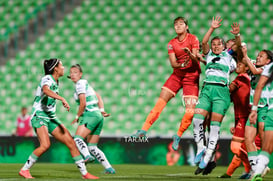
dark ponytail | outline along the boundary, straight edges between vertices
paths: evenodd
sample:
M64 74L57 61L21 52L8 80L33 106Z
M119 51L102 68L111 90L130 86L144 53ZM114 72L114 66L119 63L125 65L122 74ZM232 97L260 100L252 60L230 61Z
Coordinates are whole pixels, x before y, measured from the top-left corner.
M60 61L58 59L54 58L48 60L44 60L44 67L45 75L52 74L53 74L54 70L55 67L58 66L58 65Z

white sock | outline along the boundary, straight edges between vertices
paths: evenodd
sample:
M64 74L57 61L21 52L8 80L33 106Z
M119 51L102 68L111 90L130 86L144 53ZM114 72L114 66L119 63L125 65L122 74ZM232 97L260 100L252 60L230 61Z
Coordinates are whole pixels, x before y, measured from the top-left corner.
M76 165L77 165L78 168L82 175L86 175L88 173L86 169L86 167L84 161L80 155L72 158L74 159Z
M105 169L110 168L111 166L106 157L104 153L95 145L92 145L88 146L89 151L91 152L93 156L95 156L98 161L102 164Z
M215 121L212 121L210 127L209 139L208 144L208 148L212 150L215 150L216 148L219 137L220 131L220 123Z
M254 152L248 152L248 159L252 170L255 171L256 169L256 167L258 155L257 151L252 151Z
M204 158L204 162L208 164L211 160L213 155L214 150L208 148L208 150L207 148L205 154Z
M33 152L29 157L25 164L22 168L22 170L29 170L34 164L37 160L38 158Z
M203 124L204 120L202 119L197 118L193 118L193 124L194 128L193 129L194 135L194 139L197 145L197 153L200 153L204 148L204 131Z
M87 146L82 137L81 137L77 135L76 135L74 139L75 142L77 147L80 152L84 157L85 160L87 156L91 156Z
M269 162L270 154L268 152L262 151L261 152L259 155L257 159L256 170L254 170L255 172L255 174L262 174L264 170L267 166Z

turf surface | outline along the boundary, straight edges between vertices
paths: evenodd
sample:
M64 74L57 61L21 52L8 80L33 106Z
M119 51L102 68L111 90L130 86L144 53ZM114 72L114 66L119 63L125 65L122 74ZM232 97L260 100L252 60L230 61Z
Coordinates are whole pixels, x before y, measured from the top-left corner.
M224 180L216 177L226 172L227 167L217 166L211 174L205 176L201 175L195 176L194 173L196 167L184 166L166 166L144 165L131 164L113 165L117 173L113 175L107 175L103 174L103 167L99 164L88 164L87 168L90 173L101 178L98 180L126 180L131 181L135 180L139 181L146 180L164 180L168 181L172 180L195 181L205 180L214 181L220 181ZM32 176L36 178L35 180L46 180L50 181L71 180L82 180L80 174L78 170L74 164L63 164L37 163L32 167L31 172ZM0 164L0 181L26 180L17 174L23 164ZM238 177L243 173L243 167L239 167L236 171L231 178L223 179L228 181L235 180L239 180ZM264 181L273 181L273 171L265 176Z

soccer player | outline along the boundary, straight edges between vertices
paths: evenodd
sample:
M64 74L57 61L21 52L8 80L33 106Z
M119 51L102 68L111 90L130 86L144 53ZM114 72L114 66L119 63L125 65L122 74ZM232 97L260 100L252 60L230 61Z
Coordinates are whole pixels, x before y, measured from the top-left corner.
M50 145L49 133L58 140L63 143L68 147L73 158L84 179L98 179L98 177L94 176L87 172L84 161L81 156L72 137L67 129L61 122L57 117L55 113L56 109L56 99L61 101L64 107L69 111L70 107L66 100L58 94L59 90L58 86L59 78L64 75L64 67L62 63L59 59L50 59L44 61L44 66L45 76L43 76L36 91L36 98L35 96L32 112L32 117L31 119L32 125L36 132L38 139L41 145L33 151L25 164L21 169L19 173L22 177L27 178L33 178L30 173L29 170L35 163L40 156L49 149Z
M256 166L254 171L254 175L252 179L252 181L262 181L262 176L263 172L267 169L267 166L270 160L270 155L272 154L273 150L273 144L272 146L273 138L273 103L273 62L273 54L272 52L268 50L267 53L267 58L271 60L270 61L271 63L266 66L263 71L255 90L251 112L249 116L250 125L251 124L256 124L257 118L259 117L258 108L259 100L263 91L264 87L266 87L268 91L267 97L268 99L268 110L264 126L264 136L262 142L262 150L259 154L257 160Z
M147 117L142 129L137 131L138 132L132 136L139 137L146 136L146 133L150 128L155 121L156 121L166 105L177 93L183 87L183 96L186 108L185 113L181 121L181 124L177 133L174 137L173 147L174 151L178 149L180 138L185 130L190 126L193 117L195 105L198 97L199 85L199 76L201 71L199 61L202 61L201 56L199 53L199 42L196 36L189 33L188 25L188 21L183 17L177 17L174 21L174 28L176 32L177 36L168 43L168 51L170 63L173 69L173 73L171 75L162 87L160 95L154 107L151 111Z
M259 133L261 141L262 139L263 141L264 130L263 132L264 126L265 116L267 113L267 91L265 87L261 95L262 98L260 99L258 107L258 116L259 114L257 121L255 125L251 124L250 125L249 119L247 122L245 128L245 144L247 149L248 155L248 159L250 163L252 171L253 170L255 170L255 166L257 158L257 154L258 156L256 145L254 144L257 133ZM254 65L252 60L248 57L247 53L247 49L246 46L240 46L241 44L241 40L240 36L237 36L236 43L238 47L242 51L239 51L240 55L238 53L238 56L242 57L242 61L248 65L251 75L251 80L250 101L250 105L252 105L254 92L255 89L259 80L261 74L266 64L267 65L270 61L270 51L266 50L262 50L258 55L256 59L256 64ZM239 26L237 27L238 31L238 35L240 35L240 30Z
M75 83L75 90L74 97L79 106L77 114L75 118L72 122L72 124L79 122L79 125L76 132L74 139L79 150L86 160L92 160L90 153L90 151L104 167L105 169L104 173L109 174L115 174L115 171L110 164L107 159L105 155L97 146L99 140L99 136L102 130L104 117L107 117L111 115L104 111L104 105L101 96L88 84L87 80L81 78L83 74L81 65L77 64L72 66L71 65L69 78ZM84 140L87 137L88 147Z
M223 118L229 106L230 102L230 97L228 85L229 81L229 74L234 70L236 66L236 62L228 52L224 51L225 47L225 43L223 39L217 36L211 39L211 49L208 43L210 37L216 28L220 28L222 20L221 17L216 16L216 18L212 18L211 26L205 35L202 41L202 47L205 58L207 63L206 68L206 77L204 81L204 85L202 90L199 96L198 103L195 109L195 113L193 118L194 130L194 139L197 145L197 153L194 162L199 165L194 174L198 174L204 171L208 164L211 160L216 148L217 142L219 138L220 126ZM208 113L211 113L210 124L210 130L207 148L205 147L204 142L204 132L203 123ZM231 32L236 35L238 35L234 28Z
M241 149L242 145L244 142L245 125L247 121L249 113L250 113L249 98L250 94L250 79L247 73L248 69L248 65L242 62L237 62L236 72L238 75L235 79L230 85L229 88L230 88L231 98L234 104L235 120L235 128L230 147L232 152L239 158L241 159L244 164L247 168L248 174L249 172L250 166L248 160L246 152Z
M258 118L255 124L250 124L249 120L247 121L245 129L245 142L248 153L248 157L252 170L255 170L255 166L257 159L257 154L258 156L256 145L255 147L254 141L257 134L258 132L262 141L264 138L264 124L268 109L267 91L265 87L261 94L261 98L259 101L257 113L258 113ZM247 54L247 50L244 48L242 48L244 58L243 59L248 65L252 74L251 79L250 103L252 106L253 102L253 98L255 89L260 78L261 74L265 67L270 61L269 55L269 51L268 50L264 50L260 51L256 59L256 65L254 66L251 61L248 57Z
M238 62L235 70L238 75L232 82L229 86L229 89L231 94L231 98L234 104L235 120L235 126L231 131L233 135L232 140L230 145L231 151L235 154L233 158L231 163L230 163L226 174L222 175L221 178L229 178L232 174L235 169L240 166L242 160L245 167L247 175L244 175L245 179L250 177L249 171L250 173L250 167L247 156L247 152L243 149L244 145L244 135L245 125L247 121L250 110L249 102L250 90L250 79L247 73L249 69L246 63Z

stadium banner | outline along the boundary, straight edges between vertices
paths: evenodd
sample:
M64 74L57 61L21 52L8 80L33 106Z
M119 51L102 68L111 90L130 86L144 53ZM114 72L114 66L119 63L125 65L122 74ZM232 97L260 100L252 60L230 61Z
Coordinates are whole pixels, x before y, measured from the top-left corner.
M168 138L142 138L138 139L127 137L115 138L101 137L98 147L104 152L111 164L124 164L133 163L157 165L167 165L169 161L166 159L172 159L177 154L175 165L194 165L193 161L195 155L196 147L193 139L187 138L182 139L178 151L174 151L171 147L172 139ZM0 163L24 163L35 148L39 146L39 143L37 137L0 137ZM69 150L65 145L57 141L52 137L50 138L51 144L50 149L43 155L39 158L39 162L62 163L73 163ZM219 142L216 153L217 165L222 165L227 166L231 160L233 156L230 150L230 139L220 139ZM272 160L268 166L272 168L273 165Z

